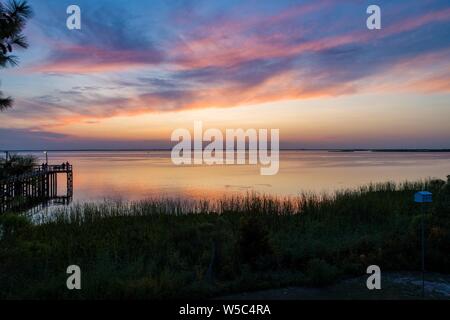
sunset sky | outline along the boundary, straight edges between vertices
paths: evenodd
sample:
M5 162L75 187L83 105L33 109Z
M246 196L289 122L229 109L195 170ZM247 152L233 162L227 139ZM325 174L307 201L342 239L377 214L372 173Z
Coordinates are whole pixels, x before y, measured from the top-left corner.
M176 128L192 128L195 120L202 120L205 128L280 128L280 146L286 148L450 148L450 5L448 0L371 1L227 0L220 1L56 0L30 0L35 15L25 30L31 48L16 53L20 58L20 67L0 70L1 91L15 99L14 108L0 114L0 149L157 148L171 147L170 134ZM382 30L366 29L366 9L369 4L378 4L382 11ZM66 8L72 4L80 5L82 15L82 30L67 30L66 25Z

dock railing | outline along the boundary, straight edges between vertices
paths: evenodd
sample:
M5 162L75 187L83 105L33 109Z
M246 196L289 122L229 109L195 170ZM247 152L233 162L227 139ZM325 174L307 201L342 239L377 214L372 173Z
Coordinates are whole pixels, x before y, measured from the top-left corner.
M0 181L0 213L16 208L22 203L35 202L39 200L46 201L57 198L66 198L71 199L73 195L73 166L67 162L60 165L53 165L43 164L39 166L34 166L32 171L19 175L7 178ZM67 191L65 195L58 195L58 178L59 174L66 174Z

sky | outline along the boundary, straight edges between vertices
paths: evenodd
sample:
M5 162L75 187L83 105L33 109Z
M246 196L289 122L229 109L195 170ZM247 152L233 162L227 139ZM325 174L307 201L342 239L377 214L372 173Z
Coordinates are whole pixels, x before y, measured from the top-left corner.
M281 148L450 148L450 3L446 0L349 1L239 0L158 1L122 0L28 0L35 13L25 32L30 44L30 49L14 53L21 59L19 67L0 70L1 91L15 99L15 107L0 114L0 150L55 149L169 148L174 145L170 140L171 132L179 127L192 130L194 121L203 121L204 128L279 129ZM381 31L366 28L367 6L376 3L381 9ZM74 3L81 8L81 30L68 30L66 8Z

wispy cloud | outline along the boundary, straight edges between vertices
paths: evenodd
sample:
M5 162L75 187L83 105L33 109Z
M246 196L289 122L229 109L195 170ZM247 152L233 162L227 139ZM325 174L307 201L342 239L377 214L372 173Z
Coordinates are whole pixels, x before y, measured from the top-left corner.
M448 93L450 88L448 62L450 47L450 9L444 1L437 0L400 2L380 1L383 11L383 30L370 31L365 28L365 6L358 1L309 1L298 3L288 1L244 2L186 2L170 3L155 1L151 3L131 2L126 6L120 1L99 1L94 4L81 0L83 16L82 31L67 31L55 17L55 8L62 9L63 5L55 1L45 5L39 2L39 9L48 11L48 19L41 14L31 29L39 31L38 41L32 43L32 49L36 54L16 78L34 77L40 84L26 84L22 95L16 98L16 108L5 116L23 125L32 119L51 126L83 121L94 124L99 119L120 115L210 108L215 107L226 108L286 100L331 97L371 92L407 92Z

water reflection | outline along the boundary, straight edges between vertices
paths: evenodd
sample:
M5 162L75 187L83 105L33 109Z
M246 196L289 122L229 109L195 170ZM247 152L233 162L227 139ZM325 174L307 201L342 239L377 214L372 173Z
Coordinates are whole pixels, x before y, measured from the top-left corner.
M176 166L172 164L169 151L153 151L119 152L57 152L49 153L50 163L60 163L67 160L74 165L74 202L100 201L107 199L136 200L155 197L178 197L192 199L218 198L225 195L249 192L257 192L275 195L296 195L304 191L323 192L331 192L337 189L350 188L373 182L416 180L432 177L445 178L450 172L450 153L400 152L350 152L306 151L280 151L280 165L279 174L272 176L261 176L259 165L218 165Z

